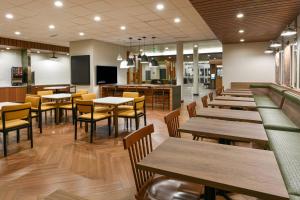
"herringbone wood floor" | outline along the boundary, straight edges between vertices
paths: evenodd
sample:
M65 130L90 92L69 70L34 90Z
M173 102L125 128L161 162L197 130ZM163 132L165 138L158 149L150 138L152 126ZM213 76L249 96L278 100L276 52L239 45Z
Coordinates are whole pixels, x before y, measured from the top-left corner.
M128 153L123 149L122 138L127 134L124 128L123 119L119 119L120 137L116 138L108 136L107 132L106 121L98 123L96 136L93 144L89 144L87 136L83 127L80 131L80 139L76 142L73 141L74 129L70 122L59 125L55 125L49 114L47 124L44 125L43 134L39 134L36 123L34 123L34 148L30 149L29 144L26 140L26 134L24 133L20 144L16 144L14 133L11 133L9 141L9 157L0 159L0 200L30 200L43 199L43 197L58 189L64 190L91 200L125 200L134 199L135 188ZM166 128L163 121L163 116L168 112L148 109L148 124L153 123L155 127L155 132L153 135L153 143L156 146L165 140L168 136ZM182 111L181 120L187 119L186 105L182 105ZM235 194L234 199L253 199L253 198ZM2 157L2 145L0 145L1 151L0 153ZM190 134L183 137L191 138Z

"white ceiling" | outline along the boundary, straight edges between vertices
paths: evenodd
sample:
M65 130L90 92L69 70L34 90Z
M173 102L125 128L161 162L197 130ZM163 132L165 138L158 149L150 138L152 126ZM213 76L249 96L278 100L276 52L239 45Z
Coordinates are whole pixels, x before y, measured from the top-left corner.
M156 43L171 43L177 41L194 41L201 40L216 39L216 37L198 13L192 6L189 0L63 0L64 6L61 8L54 7L53 0L0 0L0 36L38 42L69 46L69 41L73 41L85 39L94 39L121 44L128 44L126 41L130 36L135 38L145 36L148 38L148 43L152 43L150 39L153 35L157 37ZM162 11L156 10L156 3L163 3L166 8ZM14 19L10 20L5 18L6 13L13 13ZM95 22L93 19L96 14L102 17L101 22ZM174 23L174 17L180 17L182 21L178 24ZM54 24L56 28L50 31L47 26ZM120 25L124 25L128 28L124 31L120 30ZM18 36L13 33L19 30L22 34ZM77 34L83 31L86 35L82 37Z

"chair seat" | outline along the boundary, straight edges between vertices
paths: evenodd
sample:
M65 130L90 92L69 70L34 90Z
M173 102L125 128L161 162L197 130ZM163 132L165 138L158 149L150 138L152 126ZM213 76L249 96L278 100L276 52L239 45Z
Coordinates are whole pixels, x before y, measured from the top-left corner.
M54 105L42 105L41 107L41 111L45 111L52 110L56 108Z
M110 117L111 115L107 113L94 113L93 115L93 119L96 120L100 120L105 119ZM81 115L77 118L80 119L91 120L91 113L88 113L86 114Z
M282 110L278 109L259 108L258 110L262 118L264 127L267 129L277 130L288 131L300 131L300 128L295 125L283 112Z
M111 108L107 106L95 106L94 109L95 112L100 112L100 113L112 111L112 108Z
M300 195L300 172L299 174L300 168L300 133L296 132L281 131L273 130L267 130L267 133L271 150L273 151L275 155L282 174L289 194Z
M5 126L6 130L7 129L13 128L26 125L29 125L29 122L25 120L22 120L18 119L16 120L12 120L6 121ZM0 123L0 131L4 130L3 129L2 121L0 121L1 125Z
M279 105L278 107L268 96L264 95L255 95L254 97L256 104L258 108L270 108L279 109Z
M31 112L31 117L34 118L38 117L38 114L35 112Z
M134 108L134 106L130 105L120 105L119 107L118 105L118 110L122 111L125 110L133 110Z
M121 117L135 117L135 111L133 110L126 110L128 111L123 111L119 112L118 116ZM137 115L141 114L144 112L141 110L137 110Z
M72 105L73 104L67 104L59 106L60 109L72 110ZM73 105L74 109L75 107L75 105Z
M166 176L159 176L161 177L153 178L151 182L146 185L145 189L140 192L139 196L143 197L143 199L160 200L169 200L173 199L188 200L199 200L201 194L203 190L203 186L200 185L177 180L165 177Z

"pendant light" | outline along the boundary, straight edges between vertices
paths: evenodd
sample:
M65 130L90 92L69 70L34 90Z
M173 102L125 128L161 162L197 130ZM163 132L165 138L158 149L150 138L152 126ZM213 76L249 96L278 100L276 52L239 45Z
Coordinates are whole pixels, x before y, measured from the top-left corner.
M122 61L123 59L121 55L120 50L121 48L119 44L119 53L117 57L117 61Z
M277 41L272 41L270 47L272 48L276 48L281 47L281 43L280 43Z
M282 36L286 37L296 35L297 33L296 29L290 28L292 27L288 27L281 33L281 37Z
M150 62L149 66L154 67L158 67L159 66L158 61L154 58L156 57L152 57L151 61ZM155 52L154 41L156 38L157 37L152 37L153 43L153 55Z
M134 58L133 60L134 55L133 57L131 50L132 41L132 37L129 38L130 42L130 51L127 61L127 66L130 67L134 67L135 63L134 65Z
M144 42L144 46L143 51L144 53L141 58L141 63L145 64L149 63L148 58L145 53L146 51L145 47L145 43L146 37L143 37Z
M272 54L273 52L274 51L270 48L268 48L263 52L266 54Z
M138 38L139 44L138 53L138 57L137 58L140 62L142 57L142 56L140 52L141 52L140 44L141 38Z

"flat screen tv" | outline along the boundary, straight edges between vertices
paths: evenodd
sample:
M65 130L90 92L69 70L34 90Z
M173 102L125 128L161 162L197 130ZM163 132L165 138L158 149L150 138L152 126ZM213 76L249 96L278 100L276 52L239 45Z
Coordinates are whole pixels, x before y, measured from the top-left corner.
M78 56L71 56L71 83L77 85L89 85L90 83L90 56L88 55L82 55Z
M97 71L97 78L96 76L97 84L112 84L117 83L117 67L115 66L97 66L96 73Z

